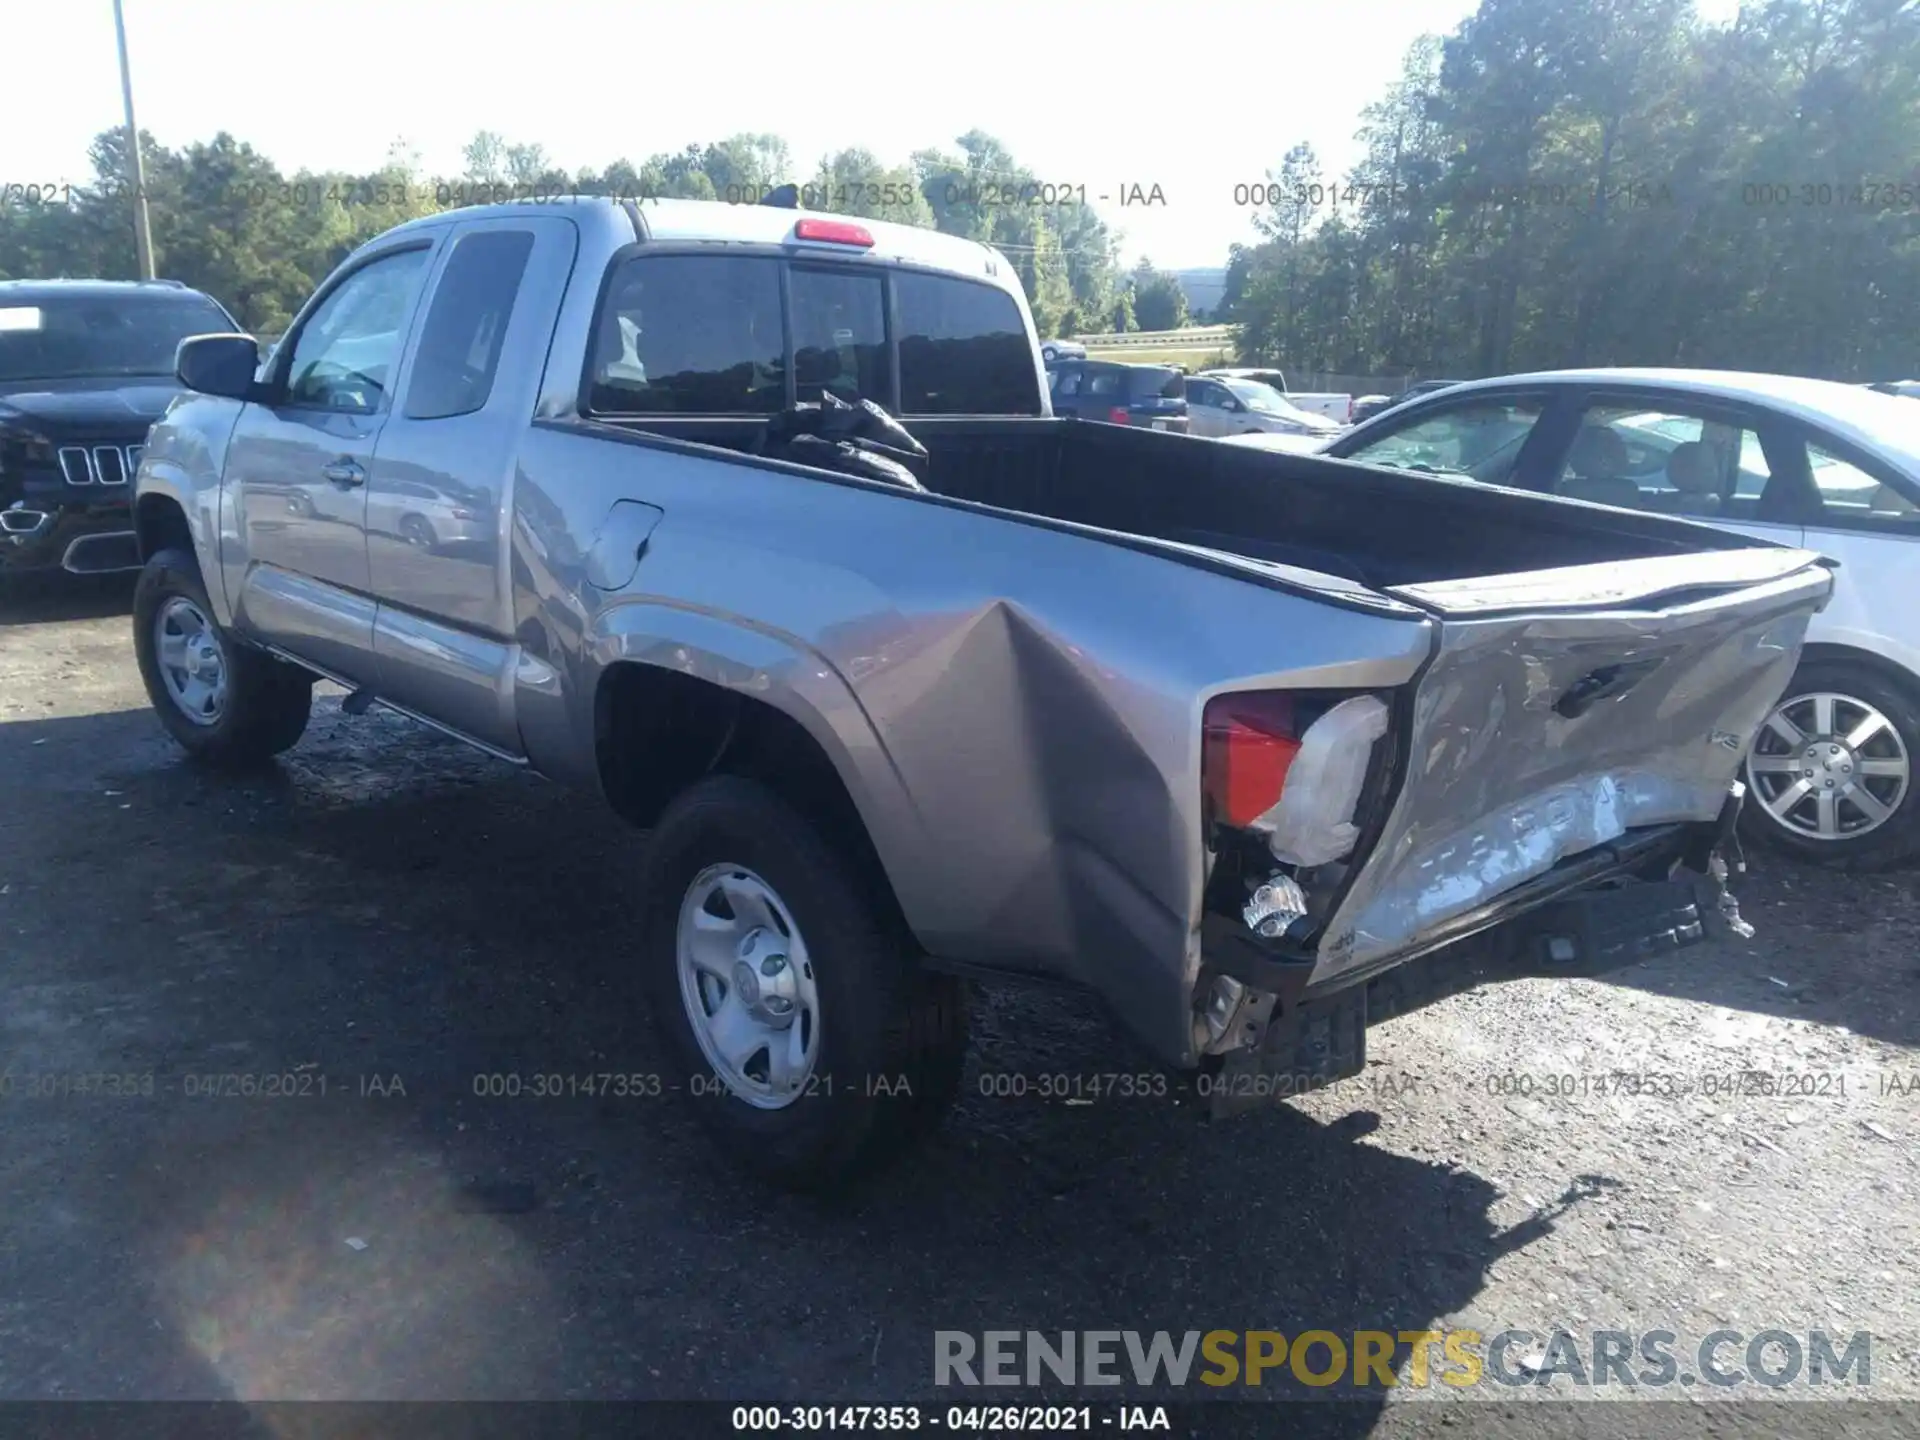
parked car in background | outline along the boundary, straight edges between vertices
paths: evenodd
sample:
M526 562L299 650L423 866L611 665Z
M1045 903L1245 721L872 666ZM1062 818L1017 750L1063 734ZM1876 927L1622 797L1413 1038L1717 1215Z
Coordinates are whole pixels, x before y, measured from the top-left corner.
M1330 439L1344 428L1324 415L1302 410L1269 385L1249 380L1199 375L1186 380L1186 396L1191 434L1214 437L1263 433Z
M1394 409L1343 434L1323 451L1330 456L1475 479L1641 511L1688 516L1755 536L1821 551L1840 561L1834 600L1812 623L1800 669L1752 745L1744 766L1752 798L1743 813L1751 832L1796 855L1878 868L1920 856L1920 581L1920 407L1862 386L1793 377L1685 370L1596 370L1515 376L1468 383Z
M1187 376L1172 366L1066 359L1048 369L1052 410L1057 415L1183 433L1189 430L1189 412L1186 398Z
M1374 395L1361 397L1354 402L1352 418L1355 424L1359 424L1400 405L1463 382L1449 379L1432 379L1415 383L1393 396Z
M1088 351L1085 346L1073 341L1054 339L1041 342L1041 353L1043 362L1049 366L1063 359L1085 359Z
M182 389L173 374L177 343L190 335L234 331L235 321L216 301L175 281L0 281L0 574L62 569L80 574L139 568L129 493L148 430Z
M1297 408L1322 415L1341 424L1350 422L1353 402L1350 394L1327 392L1296 393L1289 389L1284 373L1277 368L1248 368L1214 368L1199 373L1210 378L1246 380L1268 385L1283 395Z

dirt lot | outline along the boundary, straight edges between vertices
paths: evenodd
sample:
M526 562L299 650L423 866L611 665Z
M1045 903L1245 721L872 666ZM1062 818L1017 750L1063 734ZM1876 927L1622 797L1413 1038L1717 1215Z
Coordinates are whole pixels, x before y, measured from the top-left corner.
M1673 1330L1686 1346L1716 1329L1872 1332L1871 1408L1700 1405L1642 1412L1617 1433L1677 1433L1705 1411L1712 1433L1896 1433L1892 1400L1920 1398L1920 1306L1913 1297L1920 1083L1920 902L1912 877L1848 879L1759 857L1739 888L1759 936L1590 982L1528 982L1472 993L1375 1031L1370 1075L1276 1112L1209 1127L1173 1095L1067 1104L1037 1096L1043 1077L1142 1069L1101 1016L1057 995L1015 991L982 1000L967 1100L937 1143L853 1201L832 1206L768 1197L718 1168L677 1100L481 1098L476 1075L654 1070L654 1040L627 1000L635 836L592 805L391 716L346 717L326 699L305 741L270 775L222 779L185 766L147 712L129 651L125 585L62 590L0 613L0 1064L11 1078L0 1111L0 1398L698 1397L951 1403L932 1383L935 1329L1531 1330ZM1336 1434L1544 1433L1534 1395L1570 1393L1403 1388L1355 1408L1288 1406ZM305 1075L303 1096L188 1096L189 1076ZM30 1093L46 1076L153 1076L153 1094ZM1609 1071L1678 1079L1671 1093L1628 1094L1582 1079ZM1006 1074L1027 1077L1025 1099L987 1095Z

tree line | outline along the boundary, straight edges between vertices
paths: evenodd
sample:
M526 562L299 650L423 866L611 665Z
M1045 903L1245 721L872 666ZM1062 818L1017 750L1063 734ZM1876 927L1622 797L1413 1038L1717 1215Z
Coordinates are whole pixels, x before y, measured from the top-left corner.
M1488 0L1453 34L1416 43L1396 84L1364 112L1364 157L1344 176L1325 175L1310 145L1295 145L1255 195L1259 242L1233 250L1221 318L1242 322L1245 351L1305 370L1462 378L1572 365L1675 365L1766 370L1847 379L1894 378L1920 373L1920 11L1908 0L1761 0L1725 24L1702 23L1687 0Z
M860 148L827 155L808 173L797 170L784 139L771 134L742 134L596 170L567 171L553 164L542 148L483 131L465 147L463 172L455 176L426 176L414 155L398 145L376 172L281 172L266 156L230 134L171 150L143 133L142 151L156 271L217 296L251 331L277 333L324 276L360 243L394 225L438 210L502 199L581 194L631 199L682 198L756 203L780 184L799 183L811 207L927 227L996 245L1018 272L1043 335L1175 327L1185 320L1185 300L1173 278L1146 264L1122 271L1115 235L1092 208L1081 202L1027 203L1039 183L998 140L976 130L958 138L954 151L927 149L892 167ZM82 185L10 187L0 197L0 279L67 275L130 279L136 272L124 130L99 134L89 152L94 179Z
M1259 239L1229 251L1225 296L1210 319L1239 323L1243 360L1348 374L1466 377L1564 365L1662 364L1756 368L1854 379L1913 375L1920 270L1920 9L1910 0L1758 0L1726 24L1703 23L1688 0L1485 0L1455 32L1415 43L1396 82L1363 112L1362 159L1345 174L1327 175L1309 144L1294 145L1261 183L1243 187ZM569 193L755 201L779 183L799 182L813 207L934 228L999 246L1019 273L1042 335L1176 328L1189 318L1178 282L1148 262L1123 270L1116 236L1089 206L1054 195L993 136L977 130L893 165L855 147L798 167L779 135L747 134L575 173L556 167L541 148L483 131L466 148L459 176L429 177L401 146L372 174L283 172L231 134L173 151L142 138L159 271L216 295L252 330L277 332L319 280L358 243L403 219L500 195ZM0 277L134 274L123 131L106 131L92 145L93 182L48 193L12 186L0 198Z

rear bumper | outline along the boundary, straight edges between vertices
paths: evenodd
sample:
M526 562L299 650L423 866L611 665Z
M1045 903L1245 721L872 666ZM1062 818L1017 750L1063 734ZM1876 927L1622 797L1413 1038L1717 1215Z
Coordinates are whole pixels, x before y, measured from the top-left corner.
M1256 936L1238 916L1210 910L1202 928L1203 994L1223 975L1245 987L1238 1015L1221 1029L1251 1043L1224 1055L1226 1073L1269 1077L1256 1093L1268 1097L1309 1090L1360 1071L1366 1026L1488 982L1531 976L1591 977L1710 939L1749 933L1726 890L1727 856L1738 856L1733 832L1742 799L1738 786L1716 822L1651 827L1579 855L1448 924L1418 946L1317 986L1311 982L1315 955L1285 941Z
M104 503L56 503L40 509L30 500L0 512L0 573L66 570L75 573L99 573L140 568L130 504L123 500Z

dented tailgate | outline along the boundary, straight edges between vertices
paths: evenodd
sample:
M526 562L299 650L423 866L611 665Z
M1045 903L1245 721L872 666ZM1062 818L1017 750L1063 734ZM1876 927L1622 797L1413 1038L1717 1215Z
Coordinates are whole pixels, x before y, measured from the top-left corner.
M1388 592L1440 617L1435 653L1414 690L1402 779L1379 837L1327 928L1312 978L1317 987L1417 948L1440 928L1572 857L1639 827L1717 819L1748 743L1790 680L1810 617L1827 601L1833 579L1821 557L1797 549L1758 547L1400 587Z

